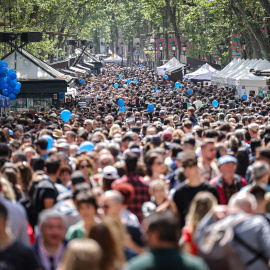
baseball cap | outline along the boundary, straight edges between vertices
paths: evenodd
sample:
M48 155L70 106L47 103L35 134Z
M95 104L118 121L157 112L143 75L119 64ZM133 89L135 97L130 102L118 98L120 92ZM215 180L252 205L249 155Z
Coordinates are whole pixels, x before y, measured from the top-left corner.
M58 116L54 113L53 113L49 115L49 117L53 117L56 118Z
M225 155L221 157L218 159L218 165L220 166L227 163L234 162L232 163L237 163L237 159L234 157L230 155Z
M85 176L81 171L77 170L78 171L74 171L71 175L71 181L73 185L74 186L79 183L84 183L85 181Z
M255 123L251 123L248 127L250 129L255 132L258 132L259 128L259 125Z
M165 141L171 141L172 139L172 132L167 130L163 132L162 136L162 140Z
M102 172L104 177L104 178L109 179L111 180L120 178L120 175L119 177L118 172L116 168L112 166L106 166L103 170Z

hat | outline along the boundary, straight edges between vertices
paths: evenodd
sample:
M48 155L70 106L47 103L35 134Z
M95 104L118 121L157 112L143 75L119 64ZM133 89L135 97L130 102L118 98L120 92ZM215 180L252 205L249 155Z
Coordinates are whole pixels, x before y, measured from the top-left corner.
M54 129L52 134L54 138L62 138L63 136L63 132L59 129Z
M102 172L104 177L105 178L111 180L120 178L120 175L119 177L118 172L116 168L112 166L106 166L103 170Z
M172 132L168 130L165 130L162 134L162 141L171 141L172 139Z
M259 125L255 123L253 123L249 125L248 128L255 132L258 132L259 128Z
M78 171L74 171L71 175L71 181L73 185L73 186L79 183L84 183L85 181L85 176L81 171L77 170Z
M225 155L221 157L218 159L218 165L220 166L227 163L234 162L232 163L237 163L237 159L234 157L230 155Z
M56 118L58 116L54 113L53 113L49 115L49 117L53 117Z
M56 148L57 146L57 148L61 148L66 150L69 151L69 144L67 143L62 142L62 143L57 144Z

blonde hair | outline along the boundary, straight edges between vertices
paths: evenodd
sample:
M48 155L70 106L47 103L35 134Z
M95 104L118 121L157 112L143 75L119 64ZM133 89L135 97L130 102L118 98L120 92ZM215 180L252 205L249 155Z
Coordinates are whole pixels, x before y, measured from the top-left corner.
M182 137L183 139L184 133L181 129L177 129L173 132L172 137L173 137L177 136L181 141Z
M121 129L119 125L117 124L113 124L111 128L110 129L109 133L109 137L113 137L113 136L115 132L115 131L119 131L121 134Z
M102 251L98 243L94 240L85 238L86 239L75 239L69 242L63 256L59 266L56 270L78 270L76 269L85 270L89 269L94 270L99 270L100 263L102 256Z
M0 185L2 189L3 194L6 199L8 199L13 202L16 202L15 192L14 191L11 184L8 180L3 177L0 177Z
M211 192L203 191L205 192L200 192L196 194L196 195L192 201L189 212L186 218L186 222L190 227L190 233L193 234L196 230L197 226L201 220L208 212L214 205L217 205L217 200Z

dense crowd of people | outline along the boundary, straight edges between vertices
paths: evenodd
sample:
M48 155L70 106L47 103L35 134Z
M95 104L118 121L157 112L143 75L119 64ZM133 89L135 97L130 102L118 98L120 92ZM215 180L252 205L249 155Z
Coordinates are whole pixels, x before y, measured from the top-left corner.
M9 116L1 120L0 147L0 270L31 269L57 270L86 269L109 270L213 269L269 269L270 247L269 184L270 148L270 126L269 121L270 99L250 93L246 100L238 96L235 89L223 88L206 84L179 81L177 85L143 66L123 67L107 64L99 75L90 74L77 80L77 97L67 97L63 108L41 108L23 113L11 112ZM71 112L71 118L64 122L60 114L65 108ZM86 142L92 142L93 148L82 147ZM213 106L212 101L218 101L218 106Z

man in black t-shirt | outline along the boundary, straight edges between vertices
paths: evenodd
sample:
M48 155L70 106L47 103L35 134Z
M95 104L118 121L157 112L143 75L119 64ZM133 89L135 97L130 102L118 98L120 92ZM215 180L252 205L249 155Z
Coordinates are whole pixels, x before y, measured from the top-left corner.
M193 199L198 192L203 191L207 191L211 193L218 199L218 195L215 187L202 180L199 174L199 169L197 165L197 157L194 151L188 151L184 153L182 160L182 165L184 169L184 173L187 179L177 187L173 197L173 200L177 208L180 218L181 227L185 226L185 218L188 213L190 205Z
M32 270L36 270L41 269L40 265L36 256L32 248L24 243L12 238L7 232L6 230L8 214L6 207L0 202L0 240L1 238L0 245L0 270L19 270L23 269Z

